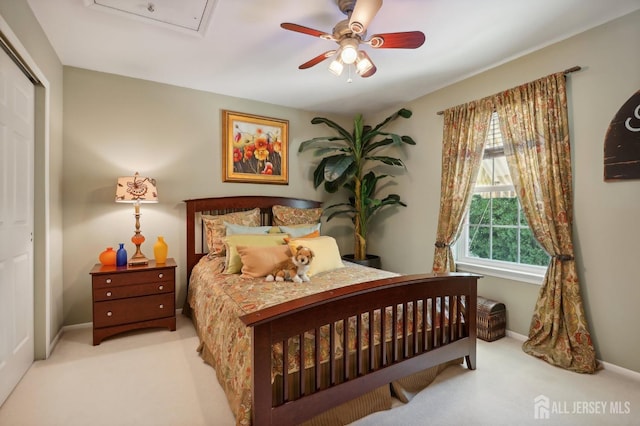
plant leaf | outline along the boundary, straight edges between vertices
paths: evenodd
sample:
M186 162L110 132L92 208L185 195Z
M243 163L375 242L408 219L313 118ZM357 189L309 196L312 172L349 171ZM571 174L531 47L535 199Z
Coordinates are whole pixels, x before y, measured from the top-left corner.
M341 136L342 134L342 139L349 140L351 139L351 134L345 129L341 126L335 122L326 118L320 117L316 117L311 120L311 124L324 124L332 128L337 131Z
M331 136L329 137L317 137L302 142L299 147L298 150L299 153L304 151L310 148L322 148L315 145L325 143L339 141L343 141L346 139L342 137ZM345 147L342 145L333 145L334 149L339 149Z
M416 143L413 138L409 137L411 136L403 135L401 138L403 143L410 145L416 145Z
M401 159L385 156L371 156L366 158L369 160L375 161L379 161L385 164L393 166L403 167L405 166L402 160Z
M351 208L348 209L338 210L337 210L333 212L328 216L326 220L329 221L333 218L337 216L344 215L352 216L355 212L355 210Z
M316 168L314 172L314 188L316 189L321 185L324 180L324 171L327 160L327 158L323 158Z
M349 155L345 155L341 154L341 155L330 156L325 158L326 162L324 169L324 180L328 182L332 182L336 181L342 177L354 162L353 157Z
M407 119L411 117L412 113L409 109L402 108L395 113L389 116L375 127L372 131L377 131L385 127L386 125L400 117Z

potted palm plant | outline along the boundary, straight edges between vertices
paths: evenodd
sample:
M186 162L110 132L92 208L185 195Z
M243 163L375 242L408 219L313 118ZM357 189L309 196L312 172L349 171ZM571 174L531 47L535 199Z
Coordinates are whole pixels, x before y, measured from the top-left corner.
M315 148L314 156L323 157L314 172L314 187L318 188L322 183L327 192L334 193L343 187L350 193L348 201L331 205L325 208L328 221L337 216L349 215L354 225L354 254L343 257L373 266L379 266L379 257L367 254L367 237L371 218L383 209L392 206L406 206L398 194L389 194L382 198L377 198L376 189L379 182L391 175L377 173L374 166L382 164L395 167L406 167L401 159L385 155L380 155L380 151L395 146L416 144L412 137L383 131L388 124L400 117L407 119L411 117L412 111L402 108L375 126L365 125L361 113L354 118L354 129L350 132L330 119L319 117L312 118L311 124L324 124L336 131L337 135L318 137L302 142L297 152ZM368 259L374 259L372 264Z

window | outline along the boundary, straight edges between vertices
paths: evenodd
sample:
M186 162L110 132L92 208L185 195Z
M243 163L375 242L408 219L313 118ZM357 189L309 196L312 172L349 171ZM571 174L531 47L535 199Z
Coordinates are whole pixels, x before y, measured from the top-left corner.
M456 259L459 269L496 276L540 284L550 259L549 255L543 250L533 236L519 202L515 190L508 168L497 114L493 113L484 150L484 155L469 209L464 220L462 233L456 245Z

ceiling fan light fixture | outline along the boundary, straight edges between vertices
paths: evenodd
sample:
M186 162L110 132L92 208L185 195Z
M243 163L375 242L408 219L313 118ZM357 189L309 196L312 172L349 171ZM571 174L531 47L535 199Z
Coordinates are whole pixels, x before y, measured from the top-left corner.
M345 64L353 64L356 60L358 56L358 49L357 51L358 43L355 39L347 39L341 41L341 48L339 52L339 56Z
M373 64L371 61L363 51L359 51L356 61L356 72L360 75L365 74L373 68Z
M329 66L329 71L336 75L336 76L340 76L344 68L344 64L339 55L338 57L331 62Z

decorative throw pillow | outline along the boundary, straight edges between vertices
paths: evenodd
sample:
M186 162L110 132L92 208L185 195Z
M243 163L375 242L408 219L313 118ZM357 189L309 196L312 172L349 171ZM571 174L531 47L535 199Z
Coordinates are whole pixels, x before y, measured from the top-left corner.
M272 230L273 226L247 226L234 224L224 221L226 231L226 235L249 234L267 234Z
M314 253L314 257L312 261L308 275L311 276L327 271L339 268L344 267L336 240L332 237L328 236L322 236L314 238L301 238L291 239L288 243L291 252L295 255L298 246L303 246L311 249Z
M277 265L291 257L291 251L287 245L280 245L276 246L268 246L264 247L258 246L236 246L242 264L241 271L241 277L246 278L257 278L264 277L271 273Z
M287 234L267 234L261 235L239 234L224 237L224 242L226 250L225 270L224 271L225 274L233 274L241 272L242 262L239 254L237 250L237 246L257 246L262 247L283 245L285 244L284 237L287 237Z
M273 224L277 226L287 226L318 223L322 214L322 208L302 209L279 205L275 205L272 207L273 217Z
M308 235L317 231L319 235L321 223L315 223L313 224L306 224L287 226L283 225L279 226L280 232L289 234L293 238L300 237Z
M247 226L260 226L260 208L247 211L228 213L230 214L211 216L213 215L202 215L202 220L205 227L207 244L209 256L220 256L224 255L225 251L224 241L222 239L226 234L226 230L225 223L242 225Z

